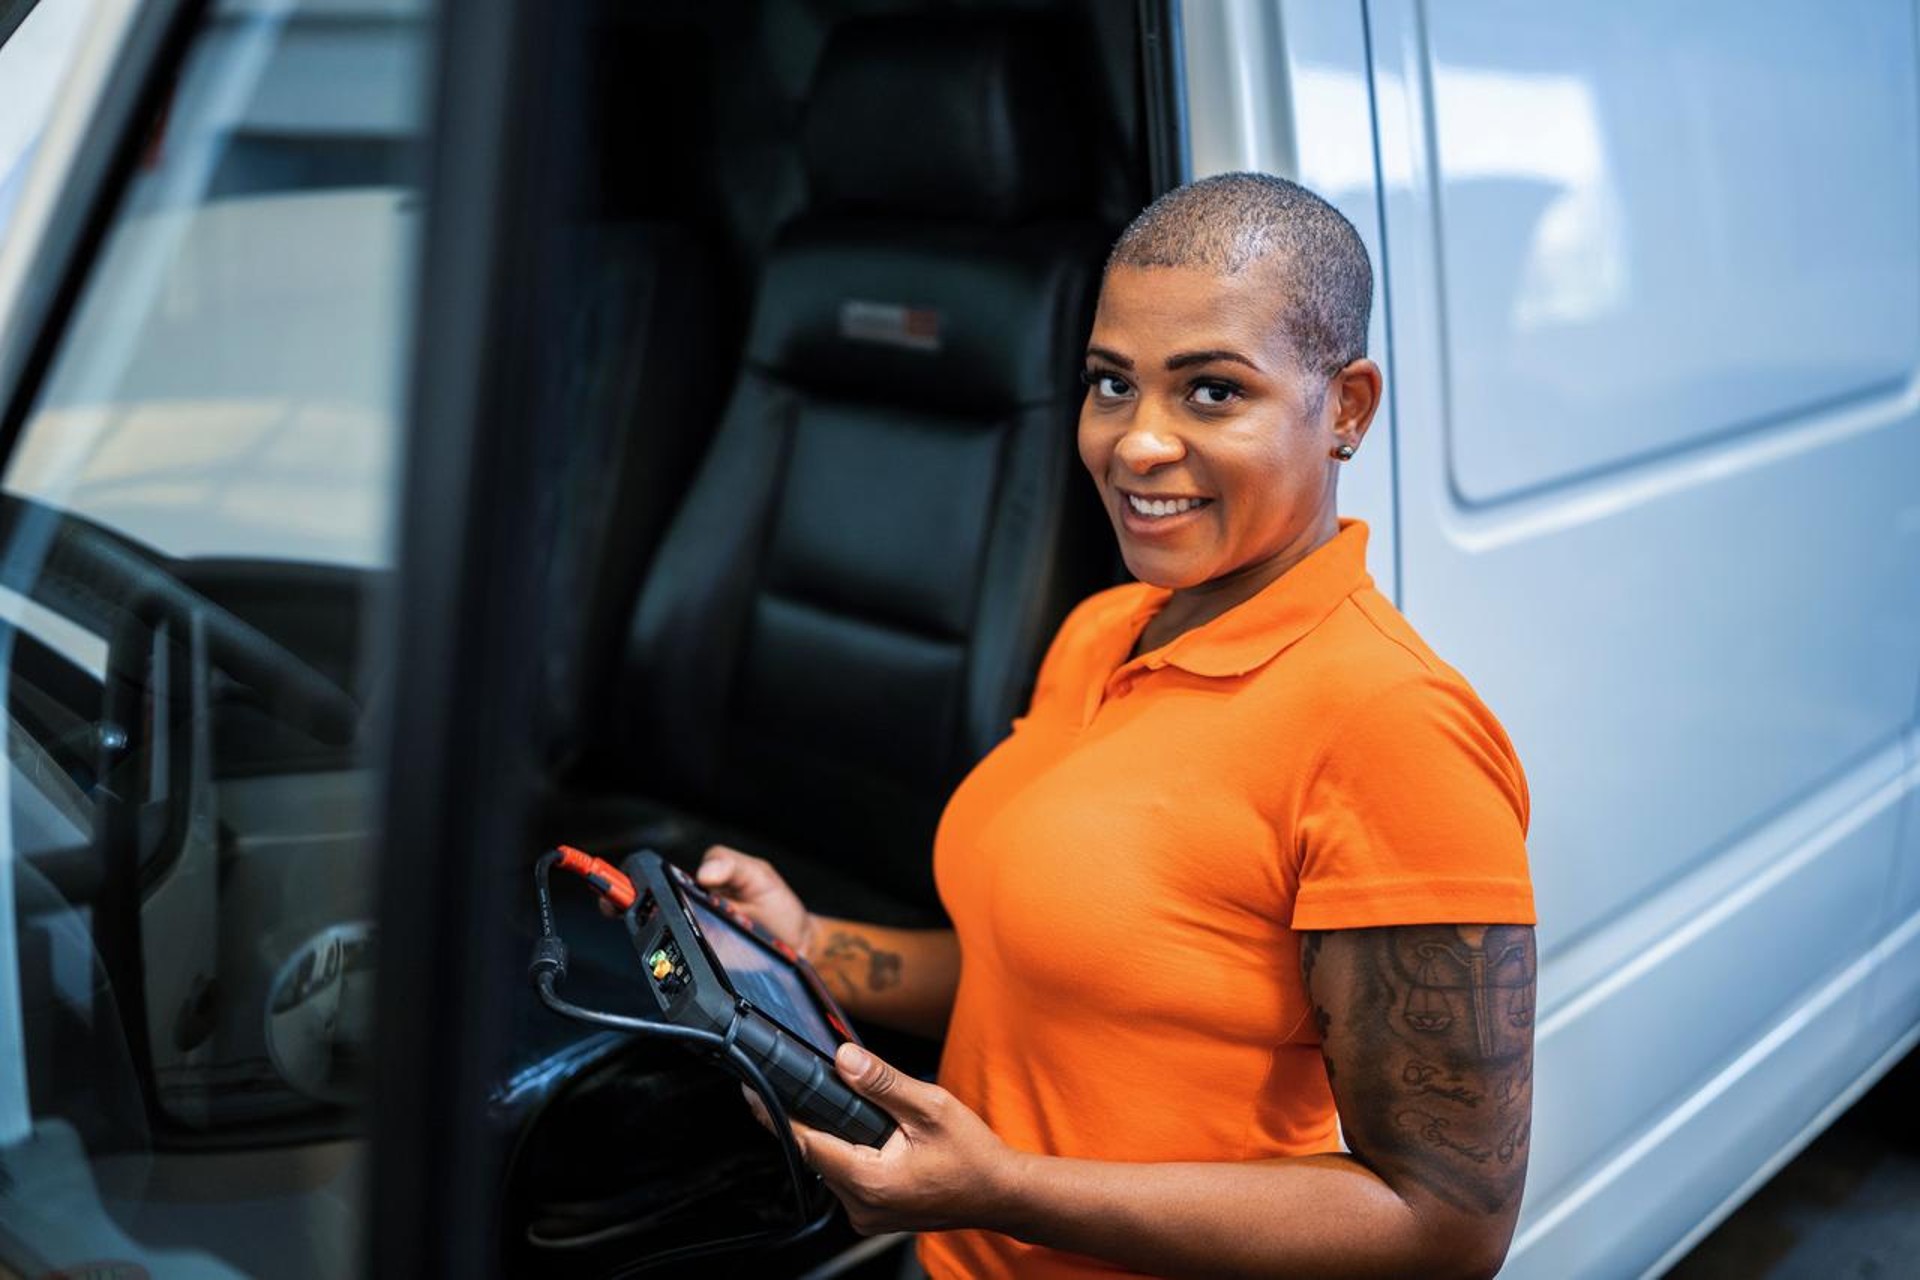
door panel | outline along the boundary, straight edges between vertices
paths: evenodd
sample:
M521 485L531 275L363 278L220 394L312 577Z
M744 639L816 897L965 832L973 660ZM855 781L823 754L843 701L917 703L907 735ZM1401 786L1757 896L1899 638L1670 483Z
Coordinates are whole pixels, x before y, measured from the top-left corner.
M1510 5L1442 5L1427 9L1426 43L1440 184L1436 199L1450 353L1449 462L1461 499L1480 506L1724 437L1795 423L1820 406L1871 398L1906 384L1920 337L1920 276L1887 268L1920 258L1920 160L1912 118L1916 97L1912 8L1858 0L1818 7L1706 4L1675 22L1670 5L1638 1L1546 11L1517 20Z
M1222 0L1184 6L1182 17L1192 178L1243 169L1272 173L1298 181L1326 199L1353 224L1369 254L1375 274L1375 295L1368 336L1368 354L1386 369L1386 392L1359 455L1342 468L1340 511L1370 525L1369 569L1381 591L1396 599L1394 448L1397 415L1386 294L1388 282L1380 222L1364 15L1360 5L1330 5L1311 0Z
M422 12L382 4L216 5L160 14L168 25L114 67L130 95L125 137L110 119L88 141L127 160L89 172L76 152L61 199L68 226L99 223L99 237L77 237L71 297L39 313L23 294L0 319L0 334L48 357L8 366L5 474L0 474L0 666L6 669L8 767L0 776L11 819L0 826L0 877L20 894L0 930L18 930L21 1044L0 1044L0 1080L27 1093L29 1131L3 1154L21 1193L0 1198L0 1269L322 1277L358 1271L367 1174L361 1115L373 1069L374 801L385 790L384 718L367 703L391 687L386 583L396 517L415 240L413 179L375 172L341 184L289 166L230 181L262 104L302 96L322 119L364 94L414 103L423 70L412 57L349 59L364 75L271 81L287 55L349 22L371 43L408 46ZM390 122L411 137L419 126L409 113Z
M1875 948L1876 963L1866 1036L1870 1044L1889 1044L1920 1035L1920 706L1916 706L1916 723L1904 740L1904 807L1897 833L1894 867L1890 876L1880 940Z
M1379 135L1398 422L1401 602L1425 637L1472 680L1511 732L1533 787L1532 851L1543 951L1535 1173L1511 1274L1621 1274L1650 1264L1811 1121L1884 1050L1861 1033L1899 822L1920 630L1920 396L1912 371L1920 304L1912 13L1906 6L1850 5L1756 15L1749 7L1435 5L1379 0L1367 6ZM1828 155L1820 130L1856 127L1872 141L1860 166Z

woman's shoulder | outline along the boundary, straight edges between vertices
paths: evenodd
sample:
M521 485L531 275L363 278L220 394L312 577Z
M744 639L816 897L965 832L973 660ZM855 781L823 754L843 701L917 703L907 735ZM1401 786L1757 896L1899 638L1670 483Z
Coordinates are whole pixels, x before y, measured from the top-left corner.
M1341 727L1350 732L1365 723L1392 729L1412 723L1441 721L1473 726L1473 736L1491 739L1505 756L1513 750L1497 717L1466 676L1436 653L1404 615L1379 592L1369 587L1352 593L1315 633L1310 649L1300 655L1324 670L1315 680L1327 727L1337 738Z

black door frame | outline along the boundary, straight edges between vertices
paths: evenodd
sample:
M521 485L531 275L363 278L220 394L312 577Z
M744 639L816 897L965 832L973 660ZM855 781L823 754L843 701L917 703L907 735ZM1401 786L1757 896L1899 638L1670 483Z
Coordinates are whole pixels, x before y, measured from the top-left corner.
M561 426L542 421L536 353L547 338L537 322L548 288L539 247L551 222L550 139L565 136L550 56L571 7L492 0L440 5L419 268L392 648L395 660L382 840L369 1266L375 1276L486 1278L500 1273L497 1214L504 1144L485 1122L488 1091L507 1050L512 993L526 978L507 923L530 889L535 791L543 768L538 730L546 551L537 532L544 499L539 436Z

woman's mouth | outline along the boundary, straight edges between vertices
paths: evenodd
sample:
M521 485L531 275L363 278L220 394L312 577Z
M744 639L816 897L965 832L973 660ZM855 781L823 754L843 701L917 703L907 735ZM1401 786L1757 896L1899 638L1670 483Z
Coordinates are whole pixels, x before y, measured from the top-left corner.
M1190 521L1198 511L1212 504L1213 499L1187 496L1150 496L1121 491L1123 524L1132 533L1155 533L1169 531Z

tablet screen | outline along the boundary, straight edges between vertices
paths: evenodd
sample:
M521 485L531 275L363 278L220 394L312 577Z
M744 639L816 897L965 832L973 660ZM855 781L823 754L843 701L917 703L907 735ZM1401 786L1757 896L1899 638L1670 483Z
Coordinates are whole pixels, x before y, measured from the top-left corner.
M688 895L684 900L736 994L832 1059L841 1040L827 1023L804 982L787 962L735 927L733 923Z

